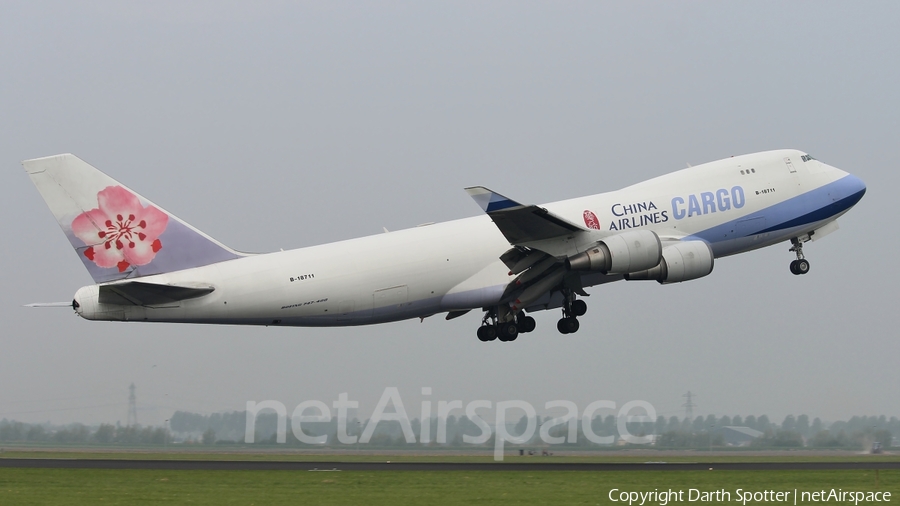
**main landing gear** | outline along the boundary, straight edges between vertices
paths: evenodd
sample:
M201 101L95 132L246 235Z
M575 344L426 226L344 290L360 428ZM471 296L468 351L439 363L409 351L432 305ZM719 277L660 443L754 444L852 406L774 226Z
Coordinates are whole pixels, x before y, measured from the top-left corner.
M520 334L534 331L536 327L535 319L521 311L513 315L507 305L486 309L481 325L477 331L477 336L480 341L485 342L493 341L498 339L504 342L515 341ZM575 333L579 330L580 324L577 318L587 313L587 306L585 302L575 298L575 293L569 291L565 296L562 310L563 318L558 321L557 328L560 333L565 334Z
M791 262L790 267L790 271L795 275L802 275L808 273L810 269L810 263L805 258L803 252L803 245L799 238L792 238L791 240L792 246L789 251L796 253L797 259Z
M577 332L580 328L580 324L576 317L585 315L587 311L587 304L582 300L575 299L574 293L568 293L563 306L563 317L558 321L557 328L561 334L568 334Z
M478 339L483 342L491 341L498 339L503 342L515 341L520 333L525 333L532 332L536 327L536 323L533 317L528 316L523 312L519 312L513 320L506 322L499 322L497 316L497 309L492 309L486 312L482 322L482 326L478 328L477 335Z

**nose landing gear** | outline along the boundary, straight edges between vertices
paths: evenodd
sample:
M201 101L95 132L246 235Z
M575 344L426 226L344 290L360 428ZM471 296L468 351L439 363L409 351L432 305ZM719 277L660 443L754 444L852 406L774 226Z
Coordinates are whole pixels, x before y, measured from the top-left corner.
M795 275L802 275L808 273L810 269L810 263L805 258L803 252L803 245L800 239L796 238L791 238L792 247L788 250L796 253L797 259L791 262L790 267L790 271Z

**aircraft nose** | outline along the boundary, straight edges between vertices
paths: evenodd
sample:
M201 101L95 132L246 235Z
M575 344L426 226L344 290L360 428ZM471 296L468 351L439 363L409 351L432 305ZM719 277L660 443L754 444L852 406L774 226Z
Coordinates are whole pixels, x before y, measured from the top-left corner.
M838 192L844 196L839 199L844 201L846 210L854 206L862 199L866 191L866 185L861 179L856 176L851 174L847 174L839 182L841 190Z
M847 176L847 180L848 186L851 190L851 194L858 195L858 199L861 199L865 193L867 189L866 185L861 179L854 175L851 174Z

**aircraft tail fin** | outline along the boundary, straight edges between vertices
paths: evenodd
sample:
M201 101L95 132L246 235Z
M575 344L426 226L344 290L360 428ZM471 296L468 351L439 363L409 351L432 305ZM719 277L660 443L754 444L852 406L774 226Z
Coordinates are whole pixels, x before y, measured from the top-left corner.
M24 161L23 166L96 283L100 283L128 278L134 278L207 265L244 256L225 246L144 198L72 154L62 154Z

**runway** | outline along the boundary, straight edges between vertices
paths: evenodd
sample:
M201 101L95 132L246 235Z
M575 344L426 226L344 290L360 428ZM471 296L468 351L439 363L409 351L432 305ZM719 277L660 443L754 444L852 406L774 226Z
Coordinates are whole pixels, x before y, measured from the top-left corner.
M188 470L225 471L417 471L542 471L707 471L711 470L734 471L832 470L867 470L900 469L900 462L870 461L836 462L718 462L707 463L697 462L597 463L575 463L557 462L510 463L498 462L493 463L437 462L309 462L287 461L233 461L211 460L136 460L114 459L11 459L0 459L0 468L73 469Z

